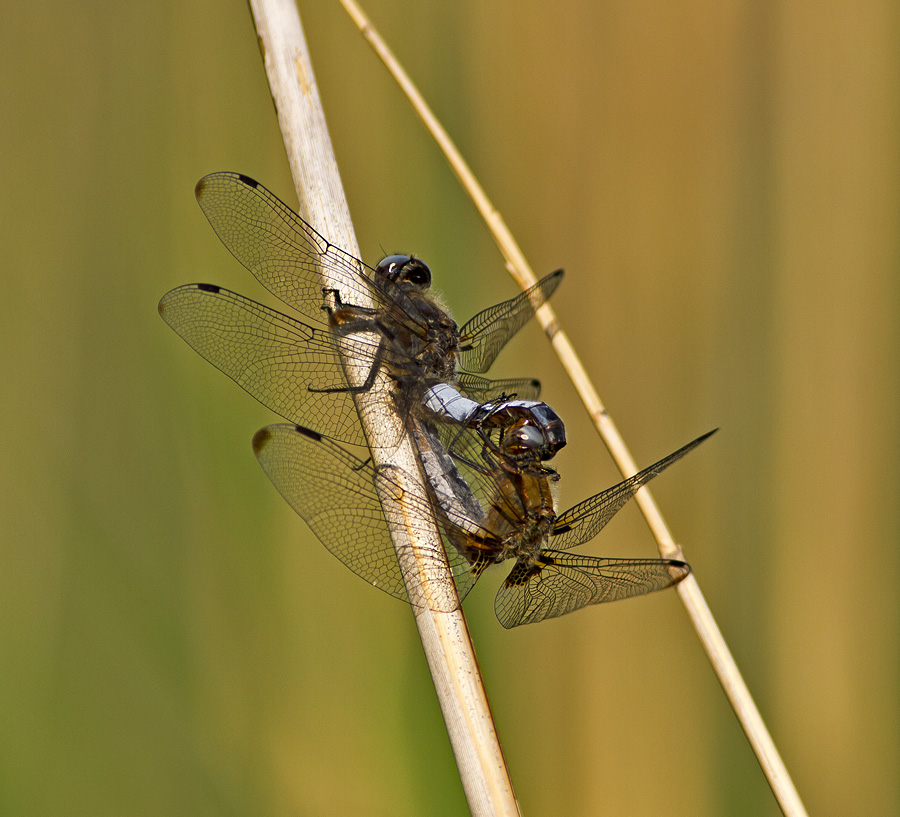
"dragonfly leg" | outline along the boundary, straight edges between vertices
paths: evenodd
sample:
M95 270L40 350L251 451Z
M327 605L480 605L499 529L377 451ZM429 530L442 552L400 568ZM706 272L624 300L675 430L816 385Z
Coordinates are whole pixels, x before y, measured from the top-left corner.
M321 393L348 393L352 394L365 393L371 390L374 384L377 374L381 367L383 344L381 344L376 354L372 365L368 373L364 382L358 386L333 387L329 388L317 389L310 386L306 389L310 392Z

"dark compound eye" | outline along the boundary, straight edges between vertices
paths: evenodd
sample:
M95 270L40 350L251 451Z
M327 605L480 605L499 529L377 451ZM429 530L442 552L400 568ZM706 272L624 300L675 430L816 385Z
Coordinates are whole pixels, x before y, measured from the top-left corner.
M516 431L516 441L521 445L525 447L532 448L541 447L544 443L544 437L541 431L537 428L533 426L524 426Z
M376 273L385 276L394 281L402 268L412 260L408 255L396 254L383 258L377 265L375 269Z
M380 275L397 284L408 284L420 289L428 289L431 284L431 272L427 265L419 259L407 255L395 254L383 258L375 268L376 275Z
M431 283L431 275L429 267L419 259L412 258L405 266L401 273L402 280L410 283L417 287L424 288L430 287Z

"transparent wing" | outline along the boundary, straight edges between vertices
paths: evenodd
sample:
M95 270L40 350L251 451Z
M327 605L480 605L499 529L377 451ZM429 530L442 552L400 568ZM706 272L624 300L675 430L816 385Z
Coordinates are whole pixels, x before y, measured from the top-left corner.
M515 487L511 490L509 486L518 484L510 481L510 475L503 469L504 462L500 454L487 446L493 441L483 430L453 422L435 421L433 425L443 447L449 454L472 493L485 510L498 506L506 510L504 515L509 517L512 526L525 511L527 497L520 502ZM492 533L502 537L507 531L504 525L502 530L491 530ZM513 508L507 507L513 495Z
M550 535L550 542L555 549L565 550L577 546L592 539L635 494L641 487L696 447L714 433L714 429L691 442L663 459L616 485L578 504L558 515Z
M333 442L310 430L280 423L264 428L253 437L253 449L262 467L279 492L306 523L327 549L355 573L374 586L401 600L409 601L395 549L390 536L387 518L379 500L378 489L397 492L405 491L386 471L377 472L368 460L360 459ZM449 554L435 553L431 558L449 561L461 601L477 580L467 560L448 547ZM424 511L431 511L427 498L407 495L406 501ZM396 520L408 526L408 520Z
M522 400L537 400L541 390L541 384L539 380L532 378L520 378L492 380L469 373L460 373L458 377L459 386L470 398L480 403L486 403L502 397L515 397Z
M557 270L514 298L488 308L477 314L462 327L458 359L460 368L475 372L484 372L488 370L503 347L536 313L531 298L539 292L541 302L545 301L553 294L563 277L563 270Z
M518 561L499 590L495 600L495 612L501 624L507 628L564 615L589 605L620 600L653 592L676 584L690 573L690 566L681 561L654 559L608 559L544 550L531 568Z
M219 172L203 177L196 186L195 194L204 213L220 239L236 258L273 294L315 321L324 322L322 280L318 270L320 266L328 268L339 283L338 288L344 303L361 303L369 299L380 300L380 291L366 274L367 266L361 261L328 241L305 222L285 203L252 178L234 172Z
M313 328L297 320L237 294L213 285L196 284L179 287L166 294L159 303L159 311L164 320L203 357L230 377L264 405L288 420L317 428L340 441L365 446L365 440L351 395L347 391L345 374L331 330ZM362 366L375 367L379 348L378 337L370 334L357 334L342 341L349 354Z

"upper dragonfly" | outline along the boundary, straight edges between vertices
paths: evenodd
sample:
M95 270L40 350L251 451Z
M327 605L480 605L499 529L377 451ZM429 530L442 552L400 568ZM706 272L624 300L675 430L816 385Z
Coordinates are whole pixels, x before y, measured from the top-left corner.
M427 495L416 494L391 466L378 468L310 429L283 424L268 426L254 435L253 450L272 483L322 542L338 558L369 583L398 598L409 601L398 558L388 530L391 524L409 526L409 516L381 505L383 495L397 496L423 512L434 512L446 553L417 554L417 562L447 561L461 601L489 565L513 558L514 565L494 600L497 617L506 628L563 615L588 605L638 596L676 584L690 573L690 566L679 560L606 558L568 554L568 550L592 539L642 486L709 437L708 433L631 477L561 513L556 513L551 484L557 476L540 465L540 446L536 446L532 467L516 467L511 456L496 456L473 429L459 429L456 452L449 455L428 422L412 424L426 474ZM498 445L504 455L509 440L507 431ZM464 464L465 480L457 472L456 464Z
M321 327L312 326L221 287L208 284L190 284L173 289L160 300L159 311L165 321L191 346L270 409L293 422L311 426L337 440L356 445L367 444L353 403L353 393L370 389L382 367L404 396L406 409L425 406L424 392L437 382L455 385L480 404L511 394L527 399L536 399L541 385L534 379L489 380L470 372L486 372L507 341L534 315L534 304L548 299L563 278L559 269L516 297L486 309L459 328L430 289L432 273L424 262L411 256L390 255L373 268L326 240L274 194L248 176L224 171L201 178L195 191L199 204L224 245L271 293ZM344 355L367 372L360 384L349 385L338 346ZM326 267L335 285L324 288L319 270ZM373 444L386 445L393 441L383 438Z

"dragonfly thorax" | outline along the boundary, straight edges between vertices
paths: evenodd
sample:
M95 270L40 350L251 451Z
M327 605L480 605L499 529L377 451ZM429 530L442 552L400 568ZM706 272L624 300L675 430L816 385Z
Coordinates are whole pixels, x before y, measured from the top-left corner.
M531 566L547 543L556 517L554 491L550 480L533 474L504 474L498 470L495 474L497 491L490 509L487 527L497 532L498 552L494 554L495 561L501 562L515 557Z
M529 567L534 564L548 540L555 515L553 508L547 506L536 509L529 509L524 518L519 521L519 526L503 539L503 550L495 560L499 562L509 559L516 559Z

